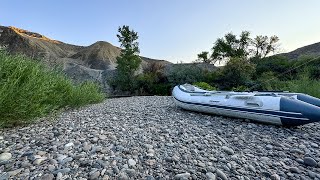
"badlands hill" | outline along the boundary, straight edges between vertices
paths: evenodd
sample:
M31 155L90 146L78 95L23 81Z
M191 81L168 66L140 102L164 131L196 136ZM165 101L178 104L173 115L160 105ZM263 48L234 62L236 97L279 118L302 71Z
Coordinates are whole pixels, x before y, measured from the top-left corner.
M301 47L297 49L290 52L281 54L287 57L292 60L299 58L301 56L313 56L317 57L320 56L320 42L316 43Z
M89 46L79 46L65 43L57 40L53 40L38 33L32 32L14 27L0 26L0 46L7 46L9 52L14 53L19 53L24 54L31 57L36 58L42 59L46 64L50 66L63 65L67 64L72 63L83 66L87 68L94 69L98 70L115 69L116 65L116 58L120 53L121 49L107 42L99 41ZM152 62L164 64L170 64L168 61L152 59L144 57L141 57L143 61L142 65L145 66Z

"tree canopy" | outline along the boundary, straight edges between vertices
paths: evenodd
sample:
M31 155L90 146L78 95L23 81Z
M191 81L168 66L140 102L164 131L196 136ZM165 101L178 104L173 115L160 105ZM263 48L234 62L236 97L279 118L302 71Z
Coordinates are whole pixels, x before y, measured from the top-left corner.
M254 57L258 58L262 58L273 52L278 48L278 43L279 39L276 35L269 37L260 35L253 38L250 37L250 31L242 31L238 37L231 32L226 34L222 38L218 38L211 49L212 52L209 58L209 52L205 51L201 52L198 56L198 61L206 63L214 63L222 61L228 61L232 58L243 58L248 59Z
M129 26L124 26L118 28L119 35L118 33L117 36L121 45L121 52L120 56L117 57L117 78L116 76L117 86L122 90L127 91L131 91L135 88L133 88L134 84L134 74L135 72L139 67L141 63L141 59L138 55L140 51L138 46L139 44L137 41L138 37L138 33L133 30L130 30Z
M199 58L195 61L198 62L211 63L211 58L209 56L209 52L208 51L204 51L202 52L197 55L198 57Z

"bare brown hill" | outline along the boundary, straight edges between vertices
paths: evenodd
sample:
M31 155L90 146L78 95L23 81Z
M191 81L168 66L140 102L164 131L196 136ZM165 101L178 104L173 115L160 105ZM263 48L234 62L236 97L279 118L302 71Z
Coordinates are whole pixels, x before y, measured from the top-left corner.
M301 47L295 50L288 53L279 54L285 56L292 60L299 58L301 56L313 56L317 57L320 56L320 42Z
M115 69L116 65L116 58L120 53L121 49L107 42L99 41L89 46L80 46L64 43L63 42L51 39L40 34L17 28L13 27L0 26L0 45L7 46L9 52L14 53L19 53L24 54L31 57L36 58L42 59L47 65L52 66L63 66L67 63L73 63L87 67L87 68L103 70L111 69ZM143 65L147 65L150 63L155 62L163 64L171 64L170 62L162 60L158 60L142 57Z

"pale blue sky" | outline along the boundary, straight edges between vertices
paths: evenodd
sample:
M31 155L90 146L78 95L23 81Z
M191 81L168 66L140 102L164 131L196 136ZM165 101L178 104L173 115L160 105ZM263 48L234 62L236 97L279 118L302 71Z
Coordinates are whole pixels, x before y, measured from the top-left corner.
M89 45L99 40L103 40L119 46L116 36L118 27L122 25L128 25L139 33L141 55L158 59L164 59L174 62L181 61L190 62L196 59L197 53L211 48L216 39L229 32L238 34L243 30L248 30L254 35L277 35L280 39L282 52L286 52L302 46L320 41L320 0L314 0L189 0L92 0L88 1L82 0L1 0L0 13L0 25L14 26L43 34L50 38L77 45Z

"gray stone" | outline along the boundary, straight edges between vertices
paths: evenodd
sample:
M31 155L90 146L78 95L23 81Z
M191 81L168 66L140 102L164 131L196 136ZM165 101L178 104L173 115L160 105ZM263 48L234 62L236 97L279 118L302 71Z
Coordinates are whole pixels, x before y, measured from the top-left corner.
M174 176L174 179L181 180L185 180L189 179L190 175L191 174L187 172L185 173L178 174Z
M216 180L216 178L215 174L211 173L213 172L209 172L205 174L207 175L206 176L208 180Z
M154 180L156 179L152 176L149 175L145 177L145 180Z
M300 149L305 149L307 147L305 145L301 144L298 146Z
M310 143L310 146L314 148L318 148L319 147L318 144L314 143Z
M314 167L317 166L317 163L313 158L309 157L305 157L303 160L305 165Z
M301 164L304 164L304 160L299 158L295 160L297 161L297 162Z
M64 159L68 157L67 155L58 154L57 157L58 162L61 163L62 163Z
M33 165L39 165L45 160L47 159L45 158L39 158L33 161Z
M300 173L300 170L296 167L291 167L290 166L289 171L295 173Z
M113 167L112 169L115 174L118 174L120 171L118 167Z
M20 172L24 169L22 168L18 169L12 171L9 171L8 173L10 177L15 176L20 173L22 173Z
M89 179L91 180L95 180L99 178L100 174L100 172L96 170L95 170L89 173Z
M107 138L107 136L105 135L99 135L99 139L104 140L108 139Z
M71 142L67 144L65 144L65 148L68 149L72 148L74 145L75 144Z
M254 172L255 174L256 170L252 165L250 165L248 166L248 167L250 171Z
M137 172L133 169L126 169L125 171L129 177L134 177L136 173Z
M229 155L233 155L234 153L234 151L230 148L226 146L222 146L222 149Z
M128 161L128 165L131 166L135 166L136 164L136 163L133 159L129 159Z
M83 150L86 151L90 151L92 147L90 144L86 144L83 146Z
M280 176L277 174L272 174L270 177L271 180L280 180Z
M268 150L272 150L273 148L273 146L269 144L266 146L267 151Z
M56 178L56 180L61 180L63 176L61 172L58 172Z
M264 162L269 161L269 158L267 157L261 157L260 160Z
M74 160L73 159L72 157L68 157L64 159L63 159L61 163L61 164L65 164Z
M41 156L43 156L47 153L44 151L38 151L37 154Z
M309 170L308 172L308 176L312 178L315 178L316 177L316 173L313 172Z
M207 166L202 162L198 162L198 166L203 167Z
M223 180L228 180L228 179L224 172L218 169L216 169L216 176L221 178Z
M53 165L48 165L48 170L51 172L55 170L55 166Z
M118 176L118 180L127 180L130 178L123 172L121 172Z
M59 169L53 172L53 174L59 174L60 173L65 174L70 172L72 170L69 168L62 168L64 169Z
M0 156L0 162L3 161L8 161L12 158L12 154L7 152L3 152L5 153L1 153Z
M9 174L5 172L1 174L0 175L0 180L8 180L10 176L9 175Z
M53 180L54 179L54 175L52 174L46 174L42 176L41 179L42 180Z
M31 166L32 164L27 161L23 161L22 163L21 161L21 167L23 168L27 168Z

